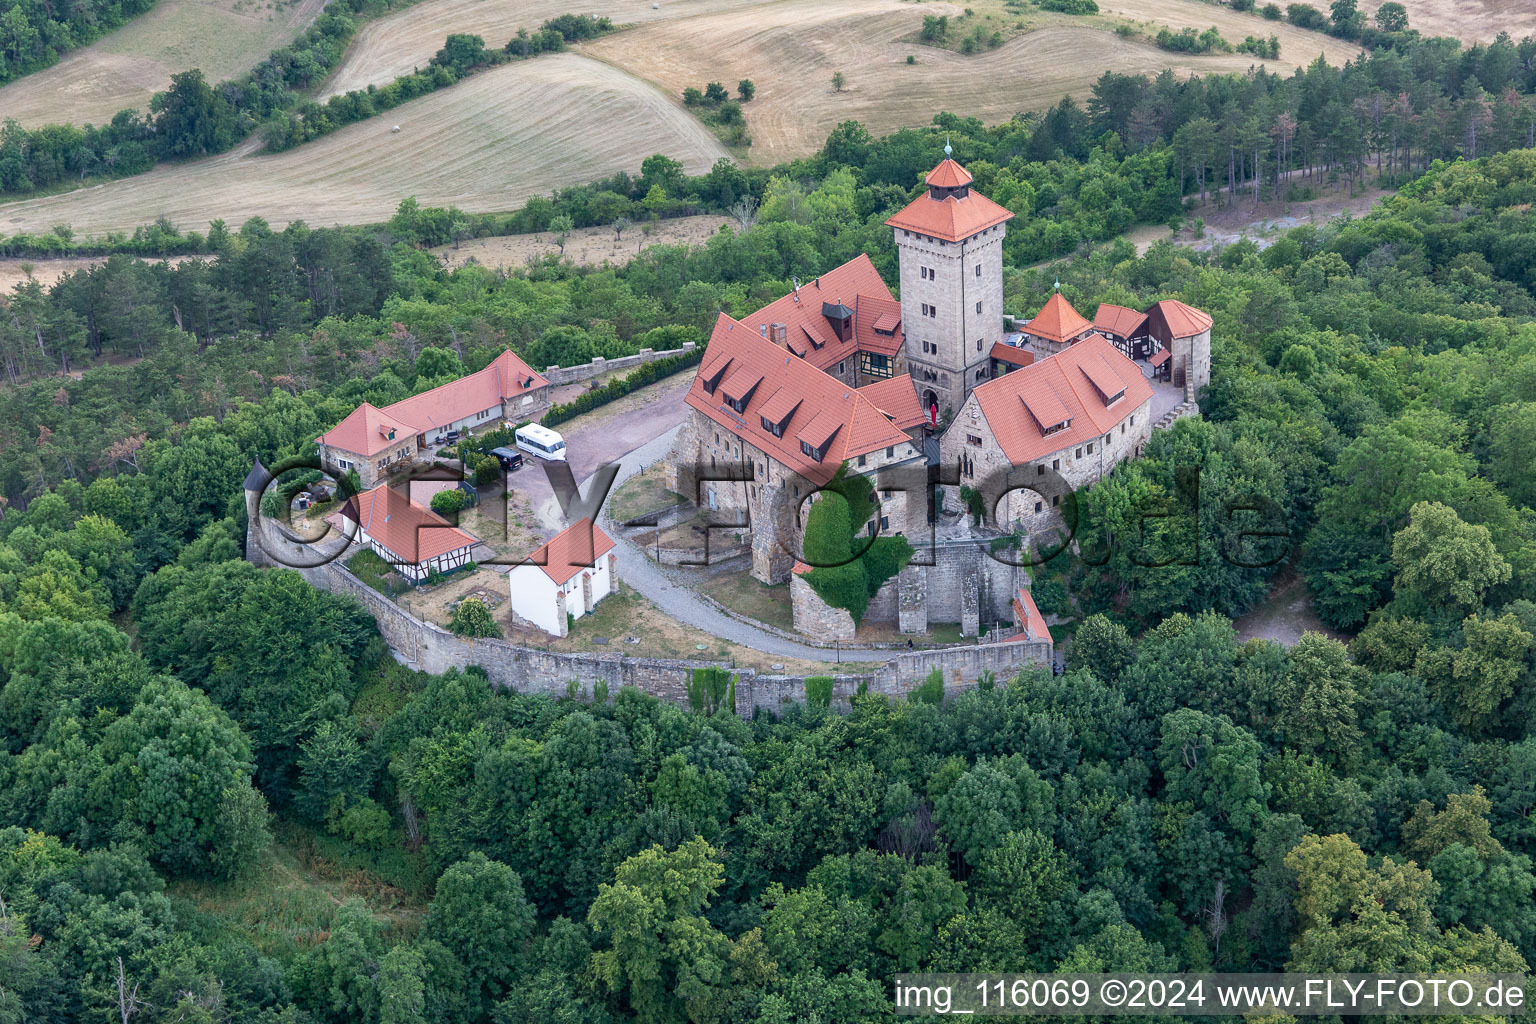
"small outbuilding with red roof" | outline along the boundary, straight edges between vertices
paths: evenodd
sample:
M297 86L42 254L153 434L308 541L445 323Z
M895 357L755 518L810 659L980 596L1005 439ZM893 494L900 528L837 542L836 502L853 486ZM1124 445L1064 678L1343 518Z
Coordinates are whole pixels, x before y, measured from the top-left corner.
M508 573L511 611L514 619L536 627L554 636L567 636L570 623L588 614L615 589L617 577L615 542L589 518L582 518L550 539Z

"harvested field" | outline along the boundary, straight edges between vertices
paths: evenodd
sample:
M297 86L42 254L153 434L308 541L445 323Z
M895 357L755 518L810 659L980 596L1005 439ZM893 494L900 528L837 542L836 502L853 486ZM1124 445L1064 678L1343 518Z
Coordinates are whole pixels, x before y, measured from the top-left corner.
M297 37L319 14L327 0L160 0L155 8L89 46L66 55L59 63L0 88L0 119L14 118L29 128L46 123L105 124L122 108L147 109L152 94L169 86L171 75L199 67L208 81L216 82L243 74L272 51Z
M613 230L606 226L573 230L565 245L563 257L579 265L625 264L646 247L661 244L701 245L725 224L736 225L736 220L720 215L699 215L658 221L651 225L637 224L626 230L623 240L618 240ZM492 268L521 268L533 260L562 252L554 235L548 232L520 235L496 236L467 240L457 245L444 245L431 250L451 270L473 262ZM4 282L4 265L0 263L0 282Z
M815 152L838 122L858 119L876 135L929 121L935 112L948 111L996 123L1022 111L1045 109L1068 93L1083 97L1103 70L1155 74L1167 67L1180 74L1244 71L1255 63L1249 54L1178 55L1095 27L1091 20L1060 16L1060 23L1014 39L996 49L970 56L911 43L925 14L959 16L964 8L954 3L911 4L895 0L852 0L832 5L812 0L782 0L680 20L655 22L584 44L581 51L655 82L670 98L710 80L753 79L757 97L745 106L754 164L771 164ZM1341 41L1191 0L1105 0L1119 20L1144 19L1159 24L1224 25L1227 34L1257 34L1263 25L1282 38L1282 59L1268 64L1283 73L1324 53L1336 64L1354 55L1356 49ZM846 89L835 93L829 81L836 70L846 75ZM916 66L905 63L909 53L917 56Z
M1249 35L1266 38L1273 34L1280 41L1280 60L1262 63L1288 72L1295 67L1306 67L1321 53L1331 65L1340 66L1360 53L1360 45L1319 32L1300 28L1285 22L1268 21L1256 13L1236 12L1225 6L1194 0L1098 0L1102 16L1136 24L1147 36L1155 35L1159 28L1206 30L1214 25L1228 42L1237 44ZM1242 60L1245 67L1258 61L1250 54L1224 55ZM1360 8L1374 14L1376 3L1367 1ZM1317 6L1326 12L1327 2L1319 2ZM1180 56L1160 50L1172 60Z
M65 221L84 237L116 230L129 231L164 214L183 230L201 230L218 217L235 226L258 214L277 228L301 219L314 226L386 221L403 198L414 195L425 205L455 205L472 212L514 209L531 196L624 169L636 173L643 157L661 151L681 160L691 174L705 171L726 152L705 126L651 87L624 72L576 54L559 54L497 68L285 153L262 156L254 145L195 163L163 166L146 174L77 191L0 205L0 232L40 231Z
M45 288L50 288L68 274L104 263L108 257L42 259L38 258L0 258L0 296L7 295L19 284L24 284L29 278L36 281ZM164 260L174 267L187 259L212 257L177 256ZM157 263L161 261L152 257L145 257L149 263Z
M488 47L499 47L515 36L518 29L536 30L544 21L562 14L588 14L608 17L617 25L692 17L708 11L752 5L753 0L669 0L653 10L652 0L527 0L517 3L500 3L493 0L429 0L371 22L357 34L344 60L321 90L320 98L387 82L426 64L451 32L480 35Z
M1408 11L1409 26L1427 36L1451 36L1470 42L1477 41L1490 42L1502 31L1507 31L1517 42L1523 37L1536 34L1536 9L1529 0L1399 0ZM1363 5L1362 9L1374 17L1374 5Z

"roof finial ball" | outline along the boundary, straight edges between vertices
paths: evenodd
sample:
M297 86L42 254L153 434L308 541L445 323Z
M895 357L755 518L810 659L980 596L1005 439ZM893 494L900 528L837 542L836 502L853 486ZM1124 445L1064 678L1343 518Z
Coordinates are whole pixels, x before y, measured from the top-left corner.
M1059 292L1060 288L1060 282L1058 277L1054 284L1054 290Z
M950 157L953 152L948 134L946 137L946 144L944 148L944 151L946 158Z

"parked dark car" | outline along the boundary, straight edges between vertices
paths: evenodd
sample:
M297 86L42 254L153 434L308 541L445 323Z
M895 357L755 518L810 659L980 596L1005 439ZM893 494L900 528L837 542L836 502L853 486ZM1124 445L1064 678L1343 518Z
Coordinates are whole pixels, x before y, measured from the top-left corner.
M523 454L517 451L506 447L499 447L491 450L490 454L494 455L500 462L504 471L515 471L521 468L523 464Z

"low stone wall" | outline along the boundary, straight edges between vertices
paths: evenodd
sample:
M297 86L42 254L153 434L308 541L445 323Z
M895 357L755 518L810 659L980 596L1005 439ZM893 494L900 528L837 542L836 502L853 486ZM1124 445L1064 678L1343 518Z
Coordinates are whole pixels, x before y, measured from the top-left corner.
M658 351L648 348L642 349L635 355L611 358L596 357L589 363L569 367L549 366L543 375L552 385L559 386L591 379L605 373L628 370L653 361L682 355L696 349L696 343L687 342L681 348Z
M1049 667L1054 652L1051 644L1044 641L1019 641L923 650L899 655L866 675L834 675L833 706L845 706L863 685L870 692L901 698L925 681L935 667L944 673L946 694L972 688L983 672L989 671L1002 683L1025 667ZM760 675L744 671L738 679L736 695L738 715L750 719L758 709L778 715L785 704L805 701L805 677Z
M252 525L247 537L247 559L259 566L289 565L316 588L356 598L375 618L380 634L401 661L416 669L440 675L451 668L482 667L493 684L522 692L564 696L573 680L581 693L590 696L599 683L606 683L611 694L628 685L686 707L688 682L692 669L711 666L730 667L725 662L636 657L617 654L563 653L519 646L502 639L461 637L414 616L358 579L339 559L308 567L294 567L306 554L313 560L317 547L286 542L270 526L264 532L266 548L256 538L255 494L246 492ZM1018 642L949 647L904 653L862 675L836 676L833 699L842 706L866 682L870 691L899 697L921 684L934 667L944 671L947 691L971 687L982 671L992 671L1001 681L1025 666L1049 666L1052 653L1050 643ZM751 669L737 669L736 712L749 720L759 709L778 715L785 703L805 700L805 676L758 675ZM269 556L268 549L280 553L280 559Z

